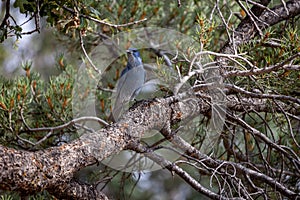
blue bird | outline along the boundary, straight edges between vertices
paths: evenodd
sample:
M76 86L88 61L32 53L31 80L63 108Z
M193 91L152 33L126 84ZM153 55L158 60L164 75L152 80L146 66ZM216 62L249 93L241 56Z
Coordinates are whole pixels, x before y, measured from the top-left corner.
M113 98L115 100L112 113L114 120L116 121L129 106L129 102L133 100L139 93L145 82L145 78L146 74L139 51L135 48L130 48L127 50L128 60L127 65L125 69L121 72L121 76L117 84L116 89L117 87L116 92Z

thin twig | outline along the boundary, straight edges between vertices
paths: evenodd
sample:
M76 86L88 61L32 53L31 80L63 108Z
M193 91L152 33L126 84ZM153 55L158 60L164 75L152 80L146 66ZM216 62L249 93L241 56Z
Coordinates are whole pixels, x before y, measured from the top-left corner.
M177 6L180 7L181 7L181 1L179 0L177 0Z
M286 11L287 15L289 15L289 11L286 5L286 2L283 0L281 0L282 3Z
M295 144L298 148L299 150L300 148L300 146L296 139L294 135L293 130L290 119L289 118L283 108L275 101L275 103L282 111L282 112L284 115L288 124L289 131Z
M265 98L281 100L285 100L294 102L300 105L300 99L289 96L283 95L267 94L263 94L251 92L248 91L235 85L229 84L224 84L225 88L230 89L230 90L238 92L245 95L249 97L260 98Z
M204 194L209 197L213 199L224 200L234 200L239 198L226 198L223 196L213 192L214 191L209 190L203 186L189 174L181 168L178 166L167 160L163 157L159 155L158 155L147 148L146 146L139 143L133 143L133 142L128 145L128 149L130 149L140 153L144 153L144 155L152 160L161 166L169 170L170 172L175 173L179 176L189 184L196 190L199 192Z
M253 16L250 12L252 11L249 12L242 3L238 0L237 2L242 9L246 12L247 16L249 16L250 19L254 25L260 36L262 37L263 35L262 31L259 27L256 22L253 18L254 16L257 20L258 19L254 14Z
M219 57L224 57L236 63L240 66L246 69L246 67L238 61L235 59L240 59L247 63L251 68L255 68L255 66L249 61L245 58L241 56L242 54L238 55L240 54L233 55L235 54L230 54L218 53L210 51L203 51L196 53L196 54L190 63L190 66L192 66L195 62L198 57L202 55L213 55Z
M245 1L250 4L254 5L260 8L262 8L270 12L279 17L279 15L275 12L266 6L263 5L254 1L250 0L242 0Z
M292 61L298 57L300 57L300 53L296 53L285 60L275 65L273 65L269 67L267 67L256 69L251 68L250 70L245 70L243 71L237 70L226 72L223 74L221 75L225 78L236 76L245 76L258 75L266 73L270 73L270 72L279 70L283 68L288 68L285 64L291 61ZM299 69L299 67L296 67L296 69Z
M92 116L87 116L74 119L64 124L55 127L51 127L33 128L29 127L21 111L21 117L23 122L28 130L32 132L36 132L51 131L55 131L65 129L76 124L77 123L88 121L95 121L105 126L106 126L110 125L104 120L100 118Z
M129 26L141 23L147 20L147 18L146 18L139 20L131 22L130 22L123 24L114 24L107 22L103 20L99 20L90 16L82 14L78 14L79 17L82 17L93 21L100 24L105 25L116 28ZM76 14L76 13L73 9L66 7L68 6L63 6L64 9L72 13L72 14Z
M78 123L88 121L96 121L101 124L105 126L106 126L110 125L105 121L97 117L90 116L77 118L78 119L74 119L62 125L54 127L50 127L34 128L29 127L23 115L23 110L21 110L21 117L23 121L24 124L28 130L28 131L33 132L41 132L48 131L48 135L47 133L43 138L36 142L35 143L28 140L17 135L17 138L23 141L32 145L32 146L36 146L40 144L50 137L54 132L60 130L65 129L72 126L80 126ZM80 127L82 127L87 130L88 129L87 127L83 126ZM89 132L90 130L90 129L88 130Z
M95 71L100 75L102 73L101 70L98 69L93 63L93 62L88 55L85 49L82 35L81 31L79 29L80 44L82 50L85 56L92 67L94 71Z

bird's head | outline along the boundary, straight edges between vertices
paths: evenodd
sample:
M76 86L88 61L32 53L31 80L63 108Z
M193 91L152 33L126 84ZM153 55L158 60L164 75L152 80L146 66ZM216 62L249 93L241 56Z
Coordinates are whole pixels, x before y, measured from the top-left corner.
M139 49L134 48L130 48L126 51L128 56L134 56L136 58L140 58L140 54L138 50Z
M142 62L139 51L137 50L139 49L134 48L130 48L125 52L127 52L128 58L128 65L129 69L142 65Z

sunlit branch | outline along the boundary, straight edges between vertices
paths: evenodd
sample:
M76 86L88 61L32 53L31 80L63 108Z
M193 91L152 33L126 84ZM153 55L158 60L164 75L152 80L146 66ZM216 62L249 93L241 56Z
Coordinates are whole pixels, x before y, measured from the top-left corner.
M245 95L246 96L250 97L259 98L265 99L265 98L281 100L285 100L294 102L300 105L300 99L294 97L283 95L268 94L264 94L258 93L250 92L244 89L232 84L225 84L224 87L233 91L238 92Z
M82 34L80 30L79 29L80 44L82 50L85 56L95 72L96 72L100 75L102 73L101 70L96 67L86 51L85 46L84 48L84 43Z
M297 53L293 55L281 62L271 66L262 68L255 68L257 69L252 68L249 70L243 70L245 71L237 70L225 72L225 73L221 75L226 78L228 77L239 76L247 76L256 75L260 75L274 71L277 71L281 69L293 69L293 67L289 67L291 65L287 65L285 64L289 62L299 57L300 57L300 53ZM298 67L294 67L296 69L294 70L299 70L299 65Z

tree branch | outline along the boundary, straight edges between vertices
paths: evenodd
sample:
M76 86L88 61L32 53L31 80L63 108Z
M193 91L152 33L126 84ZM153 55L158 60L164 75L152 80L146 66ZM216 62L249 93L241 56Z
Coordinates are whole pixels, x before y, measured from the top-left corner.
M256 17L260 20L256 22L258 27L261 29L265 29L284 20L289 19L296 16L300 14L300 1L296 0L288 1L285 6L281 5L275 7L270 10L266 9L266 10L262 7L254 5L252 9ZM239 25L236 30L233 38L234 44L229 41L221 48L220 52L227 54L234 54L234 49L242 44L247 42L256 35L258 31L253 23L250 18L251 17L246 17ZM222 66L226 66L226 62L227 62L225 58L218 58L217 60ZM271 1L269 0L263 0L261 5L266 6Z
M163 157L158 155L153 152L148 148L146 146L139 143L131 143L127 146L129 150L130 149L143 154L144 155L149 158L162 167L167 169L171 172L173 173L174 172L184 180L190 185L197 191L203 194L204 194L212 199L219 200L239 200L242 198L226 198L221 195L216 194L216 193L211 191L203 186L190 175L185 171L181 168L173 163L167 160Z
M244 89L232 84L225 84L225 88L229 89L233 91L235 91L245 95L245 96L254 98L267 99L265 98L272 99L281 100L290 101L298 104L299 106L300 104L300 99L289 96L283 95L267 94L263 94L250 92Z
M180 97L171 97L157 102L143 103L132 109L116 124L100 130L95 133L88 133L76 140L68 144L39 151L33 152L18 150L6 147L0 146L0 189L17 190L26 193L31 193L43 190L47 190L52 194L56 195L58 192L65 196L72 198L80 198L77 193L74 193L74 189L65 190L71 187L69 184L73 178L74 173L85 166L92 164L109 156L117 153L125 147L129 141L136 140L148 130L159 127L163 127L168 120L178 120L206 112L210 109L210 105L202 100L189 100L178 102Z
M261 181L264 183L266 183L274 188L279 191L290 199L296 199L296 197L300 197L300 195L289 189L275 179L268 176L258 171L253 170L242 165L234 162L220 160L211 158L205 154L201 153L201 152L178 136L176 135L165 135L165 137L169 137L170 138L172 143L181 149L185 152L190 156L199 160L202 160L203 163L215 169L216 169L222 173L224 173L224 168L225 170L225 175L229 175L229 177L232 172L232 170L237 170L236 174L245 175L249 175L248 176ZM227 172L231 171L231 173Z
M72 181L74 173L85 166L92 164L120 151L125 148L128 143L138 141L141 136L151 129L160 129L166 126L166 124L173 124L179 121L193 118L201 113L207 115L211 109L211 104L206 100L201 98L191 97L186 93L175 96L150 102L141 102L132 107L129 112L125 113L119 122L100 130L95 133L89 133L85 134L78 139L70 143L40 151L32 152L17 150L6 147L0 146L0 189L18 190L29 193L46 190L55 195L60 192L62 195L80 199L81 198L75 191L79 189L72 188L72 182L80 189L79 185ZM196 150L197 158L201 159L205 156L206 161L212 167L217 167L221 164L223 165L234 166L238 169L246 173L250 176L266 182L274 187L287 196L295 196L295 193L287 189L281 184L261 173L246 168L237 164L220 161L216 161L204 155L200 155ZM187 143L185 150L190 153L194 153L195 149ZM89 190L85 189L83 190L90 193L85 195L93 195L89 192L96 190ZM81 186L81 189L85 188L88 186ZM181 142L179 146L181 149ZM281 150L281 146L278 150Z
M106 21L97 19L92 17L88 15L80 14L77 15L80 17L82 17L90 20L100 24L105 25L116 28L124 27L133 25L141 23L147 21L147 18L146 18L139 20L131 22L130 22L123 24L114 24L107 22ZM72 9L67 7L68 6L63 6L62 8L73 14L77 14L77 12Z
M240 70L229 71L224 73L223 76L224 78L236 76L246 76L259 75L272 72L277 71L281 69L289 69L289 65L287 66L285 66L285 64L299 57L300 57L300 53L296 53L285 60L281 62L271 66L258 69L254 69L252 68L249 70L240 71ZM295 68L294 70L299 70L299 68Z
M47 190L52 194L56 195L69 196L69 198L82 199L82 196L90 196L93 194L76 193L75 190L83 190L87 192L93 191L84 189L87 186L81 186L73 182L75 188L72 188L71 185L74 173L85 166L92 164L114 153L116 153L125 146L126 142L131 140L121 132L125 128L120 126L113 128L108 128L105 130L100 130L98 134L94 133L85 135L79 139L68 144L39 151L33 152L18 150L6 147L0 146L0 168L1 172L0 179L0 187L1 189L22 191L22 193L27 194L34 193L43 190Z
M7 21L10 16L10 0L7 0L6 3L6 9L4 17L0 26L0 29L3 29L5 25L7 25L8 22Z

